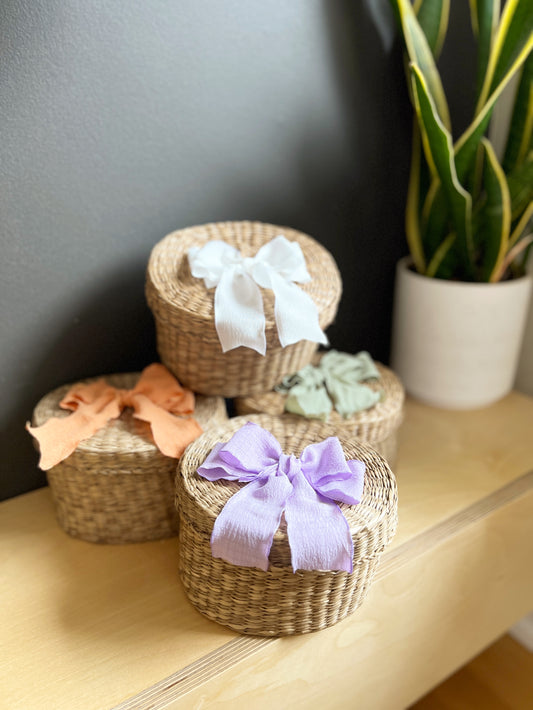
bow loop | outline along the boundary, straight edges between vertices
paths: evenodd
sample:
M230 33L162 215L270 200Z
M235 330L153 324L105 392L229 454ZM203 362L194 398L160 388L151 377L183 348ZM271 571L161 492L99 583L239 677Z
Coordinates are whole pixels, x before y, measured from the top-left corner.
M39 465L41 469L48 470L72 454L80 442L91 437L111 420L118 418L125 407L133 407L135 418L146 422L150 425L155 444L163 454L170 457L179 458L187 446L203 432L196 419L190 418L179 418L175 415L190 415L194 409L194 396L192 392L183 388L179 384L163 365L153 363L144 370L135 387L130 390L115 388L102 379L91 383L74 385L60 402L60 407L73 412L69 417L52 417L39 427L26 426L27 430L38 440L41 453Z
M263 267L262 273L265 274L273 271L277 273L284 279L300 283L306 283L312 280L308 272L302 250L300 246L297 242L291 242L281 235L262 246L259 250L254 260L255 267ZM273 287L267 282L261 282L256 278L257 283L261 286L268 288ZM257 276L254 272L254 278Z
M224 271L229 266L239 263L240 253L237 249L226 243L218 240L214 240L206 243L203 247L192 247L189 251L188 256L191 273L195 278L203 278L207 288L211 288L217 286Z
M306 447L302 453L301 460L302 470L305 476L316 491L327 498L353 505L359 504L362 496L365 466L363 462L355 460L351 461L346 461L342 450L336 437L331 437L319 443Z
M214 302L215 314L215 326L224 353L242 345L251 348L264 355L266 351L265 318L260 287L272 289L275 297L275 317L280 343L284 347L304 339L325 344L327 339L319 324L317 307L311 298L295 284L311 281L302 251L298 242L290 242L281 234L270 242L262 246L254 257L243 257L237 249L219 240L207 242L203 247L194 247L189 250L188 257L192 275L203 279L206 288L216 287Z
M301 458L283 453L280 445L271 433L252 423L248 423L234 434L228 442L216 445L198 470L199 474L209 480L228 479L247 483L244 487L229 499L215 521L211 541L212 554L233 564L268 569L268 558L274 535L285 513L293 570L337 570L352 571L353 545L348 523L335 501L358 504L363 492L365 464L360 461L346 461L339 441L335 436L304 448Z
M225 444L216 444L211 452L202 465L202 475L209 480L217 480L221 478L243 481L252 480L265 471L277 467L282 451L278 441L272 434L251 423L247 423L233 435L230 441Z
M59 406L64 409L75 411L81 406L88 405L98 402L100 407L104 407L115 398L115 389L104 380L99 380L90 384L80 384L70 389L60 401Z

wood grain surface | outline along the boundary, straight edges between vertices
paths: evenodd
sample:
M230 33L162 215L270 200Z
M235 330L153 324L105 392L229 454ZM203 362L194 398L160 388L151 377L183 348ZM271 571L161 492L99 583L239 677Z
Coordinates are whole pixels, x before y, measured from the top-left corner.
M463 710L471 708L483 708L483 710L527 710L532 707L533 691L533 654L507 634L504 636L417 703L410 710Z
M343 622L318 634L284 639L257 639L238 635L201 617L188 603L177 578L177 540L119 546L99 546L69 538L56 524L48 489L43 489L0 504L0 531L2 651L0 662L0 708L98 710L109 708L277 708L405 708L483 648L530 609L533 598L532 559L533 523L533 445L531 439L533 399L513 393L495 406L472 412L445 412L408 401L406 421L401 429L398 474L400 528L378 571L377 578L363 607Z

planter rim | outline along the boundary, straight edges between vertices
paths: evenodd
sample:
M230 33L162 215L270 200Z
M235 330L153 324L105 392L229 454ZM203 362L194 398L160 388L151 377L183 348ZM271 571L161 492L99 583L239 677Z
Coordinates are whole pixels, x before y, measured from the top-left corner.
M507 288L512 287L533 279L533 273L527 273L520 277L494 283L488 282L472 282L455 280L441 279L426 276L408 268L413 262L412 257L408 255L401 258L397 263L397 271L402 270L410 277L422 280L429 284L430 283L437 287L441 286L470 289L479 288L483 289L490 288Z

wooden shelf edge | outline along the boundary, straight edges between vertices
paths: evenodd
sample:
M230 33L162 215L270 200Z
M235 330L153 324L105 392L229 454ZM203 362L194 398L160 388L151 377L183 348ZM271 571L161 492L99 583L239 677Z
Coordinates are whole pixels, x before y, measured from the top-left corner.
M111 710L161 710L226 671L230 670L256 653L281 642L279 638L265 638L246 636L240 636L224 644L214 651L198 659L194 662L116 706ZM408 563L440 545L468 527L533 491L533 470L525 474L438 524L384 554L375 576L374 583L392 574Z

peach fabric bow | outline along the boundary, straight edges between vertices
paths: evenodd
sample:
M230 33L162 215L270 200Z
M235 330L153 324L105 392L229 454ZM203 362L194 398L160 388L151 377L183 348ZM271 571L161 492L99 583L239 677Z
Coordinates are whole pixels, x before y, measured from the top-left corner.
M81 441L89 438L111 420L119 417L125 407L133 408L135 418L149 423L155 444L163 454L170 457L179 458L187 446L203 432L195 418L181 416L193 414L194 408L194 393L182 387L163 365L156 363L145 368L134 388L129 390L115 388L102 379L89 384L75 384L60 402L61 408L73 410L73 414L64 418L53 417L40 427L26 426L27 430L38 440L41 454L39 465L42 470L48 470L69 456Z

